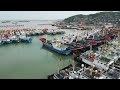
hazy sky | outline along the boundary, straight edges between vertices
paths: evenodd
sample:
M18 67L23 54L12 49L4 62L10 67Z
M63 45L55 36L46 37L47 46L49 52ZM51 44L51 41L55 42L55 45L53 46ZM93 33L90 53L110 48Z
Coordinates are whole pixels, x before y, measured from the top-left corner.
M0 20L25 20L23 19L28 20L50 20L63 19L68 17L71 16L79 14L85 14L85 15L89 14L93 14L101 11L0 11Z

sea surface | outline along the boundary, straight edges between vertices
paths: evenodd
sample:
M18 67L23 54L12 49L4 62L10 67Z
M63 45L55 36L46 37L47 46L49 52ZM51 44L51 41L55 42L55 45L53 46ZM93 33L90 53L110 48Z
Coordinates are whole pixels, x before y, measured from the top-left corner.
M45 37L48 39L52 39L56 37L59 38L63 36L65 36L69 34L74 34L75 32L75 30L65 30L66 32L66 34L62 35L56 35L54 36L50 35L32 36L33 41L31 42L33 43L23 43L9 44L0 46L0 79L47 79L47 75L53 74L53 73L57 72L58 68L58 64L60 63L60 70L61 69L67 66L72 63L73 58L72 55L64 56L62 56L62 61L60 62L60 57L61 55L52 51L49 50L42 47L42 42L40 41L39 40L40 37ZM25 28L43 28L53 29L57 28L50 25L48 25L52 23L51 21L33 21L29 22L19 22L15 25L24 25ZM9 29L14 28L12 29L19 28L24 28L22 27L18 27L16 26L12 27L13 24L11 23L7 23L3 24L3 22L0 26L6 26L7 24L7 27L0 27L0 30L7 29ZM41 24L43 25L38 25Z

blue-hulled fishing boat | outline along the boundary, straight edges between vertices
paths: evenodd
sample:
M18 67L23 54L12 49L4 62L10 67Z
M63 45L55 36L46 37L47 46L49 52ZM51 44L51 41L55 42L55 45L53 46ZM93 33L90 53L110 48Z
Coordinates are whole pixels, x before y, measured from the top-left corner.
M52 34L52 32L47 32L48 35Z
M63 31L58 31L55 33L60 34L65 34L65 32Z
M32 42L32 38L24 36L21 36L19 37L21 42L31 43Z
M3 44L11 44L13 41L9 39L3 39L2 42L3 40Z
M63 55L67 55L71 53L71 50L67 49L68 46L67 46L63 44L59 41L49 41L44 39L44 42L43 39L38 39L41 40L43 43L43 47L45 47L58 53Z
M0 41L0 45L3 45L4 43L1 39Z

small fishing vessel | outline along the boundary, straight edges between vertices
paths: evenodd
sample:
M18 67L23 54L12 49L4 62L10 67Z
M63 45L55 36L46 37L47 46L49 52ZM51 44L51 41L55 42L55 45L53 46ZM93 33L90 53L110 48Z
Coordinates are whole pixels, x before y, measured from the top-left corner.
M42 38L38 39L41 40L43 43L43 47L45 47L58 53L63 55L67 55L71 53L71 50L67 49L69 47L65 45L60 41L56 40L56 39L52 41L53 40L47 40Z
M48 35L52 35L61 34L65 34L65 31L55 30L48 30L47 33Z
M20 42L19 38L16 37L16 36L13 36L9 37L10 41L11 39L13 43L17 43Z
M104 75L111 79L120 79L120 68L119 68L115 66L119 66L114 63L113 63L111 67L104 73L102 74Z
M51 29L47 30L46 34L51 35L55 35L57 33L53 30L49 30Z
M5 38L1 40L5 43L3 44L11 44L13 41L9 39Z
M58 33L54 31L50 32L52 31L48 32L48 34L52 35L56 35Z
M65 34L65 31L57 31L57 34Z
M40 31L41 30L36 30L35 33L35 35L43 35L44 34L42 30Z
M32 38L24 36L25 35L20 35L19 38L21 42L31 43L32 42Z
M4 43L1 39L0 41L0 45L3 45Z
M29 34L31 36L35 36L37 34L33 31L30 31Z

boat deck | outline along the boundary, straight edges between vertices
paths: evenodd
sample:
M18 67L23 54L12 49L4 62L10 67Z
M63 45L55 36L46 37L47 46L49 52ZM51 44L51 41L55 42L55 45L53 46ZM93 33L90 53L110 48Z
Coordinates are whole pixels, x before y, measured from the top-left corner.
M113 71L109 70L103 75L105 75L110 78L113 79L119 79L120 77L120 72L119 72L115 70L111 70Z
M52 44L53 47L58 50L63 50L61 51L66 50L66 48L69 46L63 45L59 47L55 44Z

